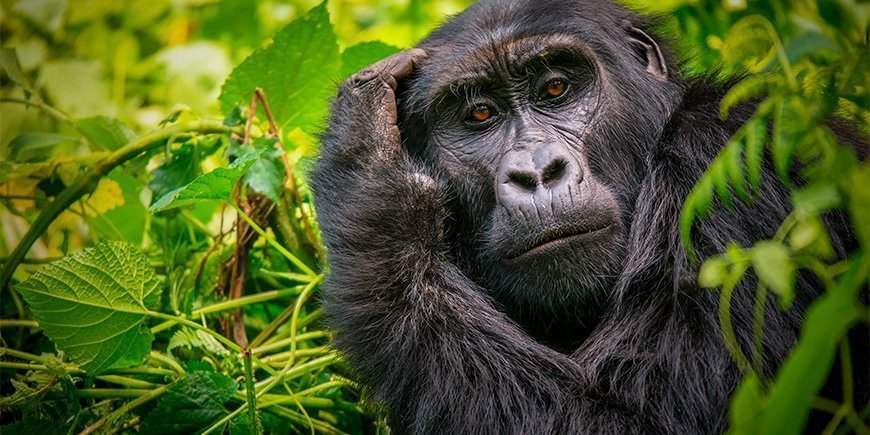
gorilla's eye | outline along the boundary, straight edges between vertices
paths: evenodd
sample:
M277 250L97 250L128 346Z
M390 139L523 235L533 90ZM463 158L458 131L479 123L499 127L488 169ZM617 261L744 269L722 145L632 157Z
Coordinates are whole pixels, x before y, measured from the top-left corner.
M485 104L477 104L471 111L469 115L470 120L474 122L481 123L486 121L490 119L493 113L493 109L489 106Z
M565 92L567 85L560 79L551 79L546 85L544 90L546 94L545 97L552 98L561 96Z

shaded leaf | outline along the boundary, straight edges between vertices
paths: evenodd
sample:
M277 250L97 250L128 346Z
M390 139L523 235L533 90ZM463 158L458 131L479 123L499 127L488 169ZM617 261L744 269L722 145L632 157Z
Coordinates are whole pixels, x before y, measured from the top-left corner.
M27 76L23 72L16 52L14 48L2 48L0 51L0 65L6 73L8 78L14 83L24 89L26 95L34 94L35 92L32 84Z
M160 284L146 256L131 243L111 241L78 252L46 265L25 281L15 286L27 302L45 334L92 376L111 368L128 367L139 362L150 350L153 337L150 332L142 323L148 312L146 307L153 304L159 296Z
M34 162L50 160L55 154L56 149L61 146L78 144L79 139L75 137L60 134L39 132L41 133L25 133L13 139L9 146L10 159L19 162Z
M76 120L76 126L81 133L93 144L103 149L111 151L117 150L135 139L136 135L130 130L128 126L121 121L107 116L100 115Z
M238 388L237 384L228 376L218 373L206 371L200 371L188 375L169 387L155 409L147 415L143 422L139 433L159 435L186 434L199 433L207 428L229 413L223 405L231 398Z

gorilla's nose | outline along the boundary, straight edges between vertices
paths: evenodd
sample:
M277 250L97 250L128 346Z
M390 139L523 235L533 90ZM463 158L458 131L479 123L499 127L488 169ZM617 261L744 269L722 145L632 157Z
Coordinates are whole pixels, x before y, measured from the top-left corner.
M498 193L501 201L506 202L522 201L540 193L553 194L569 184L579 184L582 180L582 171L580 166L561 144L541 144L521 149L509 151L504 157L498 170Z

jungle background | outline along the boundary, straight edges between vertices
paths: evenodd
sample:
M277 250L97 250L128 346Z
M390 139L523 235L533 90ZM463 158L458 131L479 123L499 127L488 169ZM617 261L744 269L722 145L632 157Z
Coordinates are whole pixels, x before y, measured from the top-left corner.
M331 349L317 295L327 264L305 179L318 148L317 138L337 83L359 69L418 41L447 16L465 8L471 1L395 0L264 0L5 0L0 6L0 263L0 432L28 434L119 433L389 433L382 407L368 400L341 356ZM691 251L691 229L711 210L754 199L761 165L773 164L792 193L794 210L774 238L751 246L733 246L720 256L699 260L699 284L721 294L720 316L723 338L745 377L728 410L731 433L799 433L812 408L830 415L827 433L868 433L869 408L853 403L852 372L868 367L851 367L845 331L870 319L860 295L868 283L870 228L870 168L852 149L839 145L825 123L835 116L852 123L866 138L870 105L867 38L870 4L862 0L631 0L629 5L662 16L662 30L676 39L686 75L747 73L721 103L723 118L734 103L758 101L756 114L725 148L687 200L681 223L685 243ZM760 371L764 310L788 308L798 272L815 274L827 291L808 311L800 341L775 377ZM733 289L749 272L758 277L754 350L737 346L728 307ZM845 258L834 257L820 215L834 209L848 214L861 246ZM843 397L816 397L835 362L842 373ZM800 184L788 176L796 163L802 166Z

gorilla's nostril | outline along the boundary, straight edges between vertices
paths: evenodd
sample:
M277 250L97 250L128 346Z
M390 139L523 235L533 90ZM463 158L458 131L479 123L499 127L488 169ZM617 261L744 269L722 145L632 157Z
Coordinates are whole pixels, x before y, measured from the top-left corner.
M537 181L535 177L531 174L526 172L518 171L512 171L507 174L508 180L507 182L510 183L515 184L526 189L535 190L537 186Z
M560 180L565 174L567 163L564 159L558 158L546 166L542 173L542 182L545 186L549 186Z

